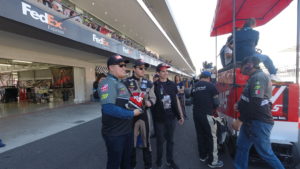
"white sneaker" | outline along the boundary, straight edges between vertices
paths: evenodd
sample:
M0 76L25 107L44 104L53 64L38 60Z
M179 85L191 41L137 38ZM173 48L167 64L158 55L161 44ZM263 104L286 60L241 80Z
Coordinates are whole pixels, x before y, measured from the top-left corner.
M271 80L276 82L280 82L281 81L279 77L274 74L271 74L270 77Z
M219 161L213 164L208 164L208 167L213 168L219 168L224 166L224 163L221 161Z

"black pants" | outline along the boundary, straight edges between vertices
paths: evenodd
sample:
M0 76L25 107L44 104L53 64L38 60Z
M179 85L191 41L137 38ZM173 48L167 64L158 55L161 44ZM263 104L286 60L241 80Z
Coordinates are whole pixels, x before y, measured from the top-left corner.
M133 138L132 133L128 134L119 136L111 136L103 135L104 140L106 145L107 151L107 164L106 169L131 169L130 163L130 159L132 148Z
M175 124L175 120L172 116L172 118L169 118L163 122L157 121L156 122L156 133L157 151L157 162L156 160L157 165L161 165L162 163L163 147L165 140L167 141L166 148L166 156L167 162L169 162L173 161L173 155L174 137Z
M202 158L208 157L208 161L206 161L210 164L218 162L218 152L217 137L216 132L217 134L217 125L214 120L214 116L207 115L207 113L203 113L194 110L194 114L193 117L196 130L196 131L198 146L199 157Z
M145 169L150 169L152 166L152 153L148 147L146 148L142 148L143 154L143 158ZM136 161L136 149L138 148L134 148L131 155L131 167L134 168L135 168L137 162Z

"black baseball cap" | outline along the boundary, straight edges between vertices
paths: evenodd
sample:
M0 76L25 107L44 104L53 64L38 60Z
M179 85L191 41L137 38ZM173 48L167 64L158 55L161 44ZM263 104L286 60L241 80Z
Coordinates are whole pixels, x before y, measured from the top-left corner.
M127 63L129 63L129 60L123 58L121 55L116 54L111 56L110 56L108 60L107 61L107 66L113 65L117 65L122 62Z
M166 69L170 68L170 66L164 63L159 64L156 68L156 72L160 72L163 68L168 68Z
M138 59L134 61L134 67L138 66L142 66L143 64L147 69L150 65L149 64L145 62L141 59Z

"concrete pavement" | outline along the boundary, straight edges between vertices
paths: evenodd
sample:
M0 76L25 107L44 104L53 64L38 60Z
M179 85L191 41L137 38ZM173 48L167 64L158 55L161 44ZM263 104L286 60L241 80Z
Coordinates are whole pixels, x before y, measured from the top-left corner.
M106 157L106 151L104 142L101 136L101 114L97 103L84 104L69 106L36 113L32 113L12 118L0 119L0 130L1 136L7 145L5 148L0 148L0 169L105 169ZM195 131L191 113L191 107L188 107L189 120L182 126L177 125L175 133L174 158L181 169L207 169L209 168L198 159ZM231 158L226 154L221 156L225 164L224 169L229 169L233 168ZM137 169L143 169L142 153L138 150L138 164ZM153 166L155 166L156 152L155 139L152 139L153 155ZM250 169L261 169L267 167L261 166L251 166Z

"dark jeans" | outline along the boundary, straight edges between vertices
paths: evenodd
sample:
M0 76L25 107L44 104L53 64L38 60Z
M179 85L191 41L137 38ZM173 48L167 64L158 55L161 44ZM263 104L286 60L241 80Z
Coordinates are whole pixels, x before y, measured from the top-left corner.
M252 145L254 145L255 149L262 159L266 161L273 169L284 169L284 167L272 150L270 139L270 134L273 126L274 125L255 120L254 120L250 123L243 123L237 140L237 149L235 158L234 163L235 169L247 169L248 165L249 151Z
M217 132L217 125L214 120L214 117L205 113L200 112L194 110L194 114L193 117L196 130L196 131L198 146L199 157L202 158L208 157L208 158L207 162L210 164L214 164L218 162L219 161L218 152L217 138L216 134Z
M169 163L173 161L173 155L174 137L175 124L175 119L173 118L168 118L163 122L156 121L156 132L157 150L157 162L156 160L157 165L161 165L162 163L163 147L165 140L167 141L166 150L166 158Z
M103 135L104 140L106 145L107 151L107 164L106 169L119 169L120 166L120 169L131 169L130 162L130 158L132 149L133 137L132 133L128 134L119 136L111 136Z

